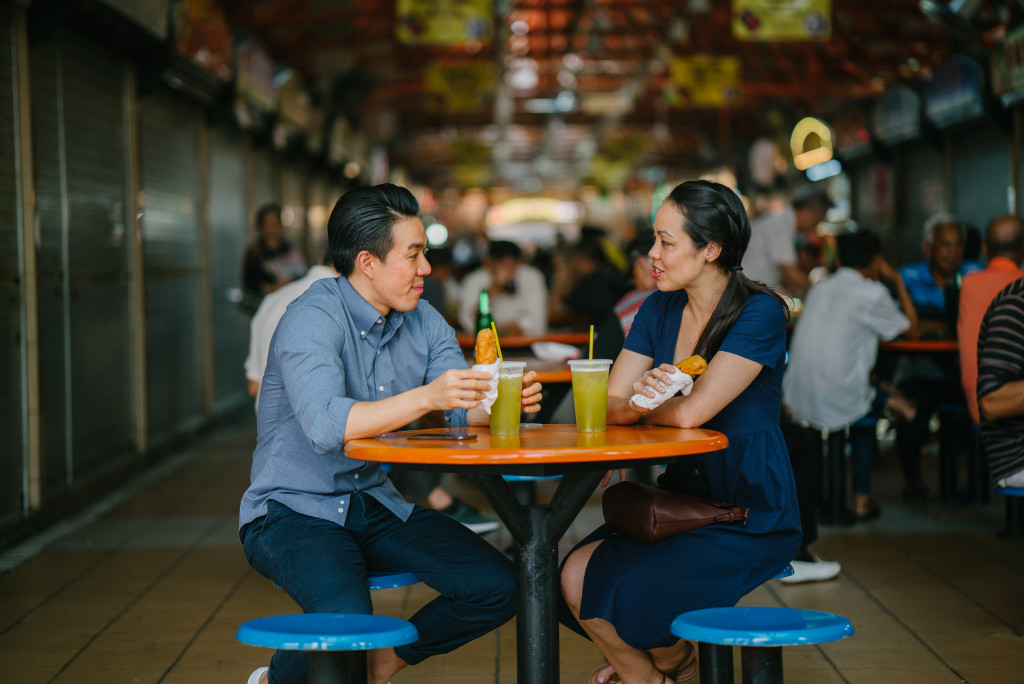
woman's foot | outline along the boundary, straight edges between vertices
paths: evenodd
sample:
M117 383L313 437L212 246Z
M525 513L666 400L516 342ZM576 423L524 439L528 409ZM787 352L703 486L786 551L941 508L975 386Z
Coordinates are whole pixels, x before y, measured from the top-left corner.
M610 664L606 662L593 670L589 679L589 684L607 684L621 681L614 669Z
M659 649L658 653L650 652L652 661L657 669L671 682L684 682L694 677L697 672L696 649L695 644L681 639L680 646L670 649Z

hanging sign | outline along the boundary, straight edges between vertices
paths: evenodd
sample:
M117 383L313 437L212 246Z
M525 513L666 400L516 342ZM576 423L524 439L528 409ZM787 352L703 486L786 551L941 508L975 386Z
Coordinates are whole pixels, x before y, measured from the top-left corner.
M832 25L831 0L737 0L733 3L732 24L733 36L739 40L756 41L825 41L831 38Z
M495 82L493 65L488 62L453 62L437 61L428 66L425 80L427 91L433 95L445 111L454 112L467 112L478 111L485 105L488 98L493 92Z
M908 86L900 85L891 89L876 102L874 110L874 132L877 139L886 144L894 144L915 138L920 135L921 124L920 99L917 93Z
M493 21L490 0L396 0L396 37L400 43L412 45L431 45L446 46L489 42L493 33Z
M978 118L984 114L981 89L982 85L982 76L980 67L972 60L963 56L952 56L936 68L926 88L925 95L925 116L939 128L944 128L960 122Z
M1004 39L993 51L991 61L991 67L992 89L995 94L1003 96L1003 104L1006 105L1024 96L1024 26L1020 26L1006 34Z
M736 105L741 98L739 83L740 62L738 57L716 57L705 55L673 58L671 65L671 76L676 92L671 96L670 103L679 107L722 107Z

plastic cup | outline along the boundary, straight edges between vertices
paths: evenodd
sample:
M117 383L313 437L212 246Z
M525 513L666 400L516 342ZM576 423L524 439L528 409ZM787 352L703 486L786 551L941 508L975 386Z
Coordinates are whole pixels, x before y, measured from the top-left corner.
M568 360L571 372L577 432L604 432L606 428L607 401L609 372L612 361L607 359Z
M522 381L526 362L500 362L497 372L498 376L497 397L491 408L490 417L490 430L492 435L519 435L522 394Z

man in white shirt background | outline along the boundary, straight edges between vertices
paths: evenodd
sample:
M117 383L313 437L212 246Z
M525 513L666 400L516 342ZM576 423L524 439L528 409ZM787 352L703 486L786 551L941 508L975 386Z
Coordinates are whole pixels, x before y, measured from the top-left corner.
M548 315L547 290L543 274L537 269L521 262L522 249L515 242L499 240L490 244L482 267L466 275L461 284L458 321L466 333L475 333L475 324L480 292L486 290L489 294L492 318L500 333L512 335L539 335L546 332Z

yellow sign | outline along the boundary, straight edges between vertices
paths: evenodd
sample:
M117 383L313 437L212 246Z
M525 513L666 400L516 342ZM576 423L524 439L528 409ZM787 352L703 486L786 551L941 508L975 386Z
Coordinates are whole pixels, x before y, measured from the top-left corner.
M400 43L415 45L434 45L445 46L489 42L493 33L493 19L491 11L491 0L396 0L396 37Z
M671 102L674 106L695 108L732 106L738 103L741 98L739 75L740 62L738 57L715 57L704 55L697 55L690 57L677 57L672 60L671 75L675 90L671 97Z
M446 111L455 112L469 112L479 110L486 102L488 96L492 94L495 82L493 65L489 63L458 63L434 62L427 68L426 81L427 91L437 97Z
M831 0L735 0L733 4L732 23L733 34L737 39L752 41L824 41L830 39L832 29Z

